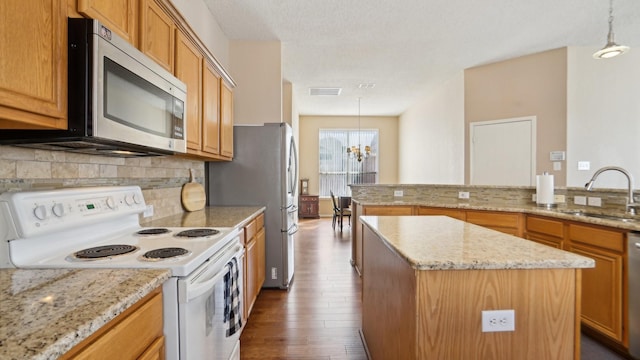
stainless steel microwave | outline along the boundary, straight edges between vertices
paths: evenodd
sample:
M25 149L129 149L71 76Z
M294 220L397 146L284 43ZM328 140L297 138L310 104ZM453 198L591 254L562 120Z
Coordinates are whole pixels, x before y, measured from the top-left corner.
M0 130L0 143L44 149L127 157L162 155L186 152L186 85L116 34L96 20L68 18L68 128L64 130Z

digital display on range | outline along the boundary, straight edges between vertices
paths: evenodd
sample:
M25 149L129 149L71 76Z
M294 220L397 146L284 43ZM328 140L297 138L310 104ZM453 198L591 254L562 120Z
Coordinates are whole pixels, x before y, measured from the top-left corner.
M90 210L94 209L95 207L95 205L93 204L86 204L86 208Z

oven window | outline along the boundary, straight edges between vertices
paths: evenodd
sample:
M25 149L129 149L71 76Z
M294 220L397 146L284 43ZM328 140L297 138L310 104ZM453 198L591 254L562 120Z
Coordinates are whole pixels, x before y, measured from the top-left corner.
M149 133L165 137L172 137L174 117L173 111L174 97L135 74L105 57L104 62L104 117L130 127ZM164 119L164 121L157 121L157 119Z

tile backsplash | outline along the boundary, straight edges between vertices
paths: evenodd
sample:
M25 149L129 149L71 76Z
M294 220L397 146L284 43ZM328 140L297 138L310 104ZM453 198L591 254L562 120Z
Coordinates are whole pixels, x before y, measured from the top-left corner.
M147 203L154 205L154 219L182 212L180 197L182 185L189 181L189 169L192 168L197 182L204 184L204 162L175 156L167 156L136 158L127 158L107 157L58 151L39 150L12 146L0 146L0 193L8 191L39 190L74 187L128 185L139 185L142 189Z

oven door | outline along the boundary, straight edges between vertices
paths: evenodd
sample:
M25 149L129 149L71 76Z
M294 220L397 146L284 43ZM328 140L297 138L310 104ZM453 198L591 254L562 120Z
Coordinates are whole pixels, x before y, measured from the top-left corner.
M213 359L239 359L239 337L245 321L242 302L243 292L243 283L242 260L244 253L242 246L235 241L233 246L229 247L208 261L192 274L184 278L178 280L179 302L178 308L179 338L179 345L180 359L186 360ZM228 264L231 259L236 259L238 275L236 286L239 291L237 299L237 314L241 318L240 326L233 326L233 321L225 321L225 304L230 304L225 297L225 277L230 271Z

